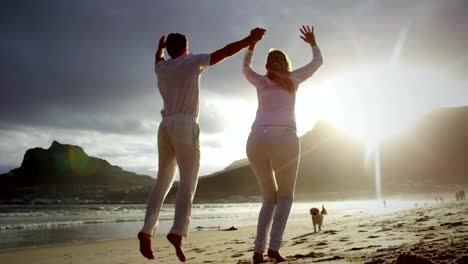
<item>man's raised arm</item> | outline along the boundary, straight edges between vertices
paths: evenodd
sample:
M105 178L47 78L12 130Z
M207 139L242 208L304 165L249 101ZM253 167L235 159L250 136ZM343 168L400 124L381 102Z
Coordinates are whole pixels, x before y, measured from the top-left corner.
M250 31L250 35L243 39L239 41L234 42L227 45L223 48L211 53L210 65L214 65L222 61L227 58L236 54L246 47L250 45L253 41L257 42L257 41L261 40L266 30L262 28L256 28Z
M160 61L164 61L165 60L164 56L165 42L165 35L164 35L160 38L158 48L156 53L155 56L156 63Z

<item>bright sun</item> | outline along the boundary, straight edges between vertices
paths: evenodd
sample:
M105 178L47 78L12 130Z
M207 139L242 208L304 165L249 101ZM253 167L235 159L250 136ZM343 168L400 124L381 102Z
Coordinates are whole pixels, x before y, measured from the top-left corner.
M296 113L300 132L309 131L317 119L326 119L347 130L353 136L359 139L369 147L377 145L380 141L391 137L410 125L419 118L437 105L437 101L443 94L443 88L451 84L448 80L437 73L426 70L419 70L388 65L362 68L346 74L342 74L330 81L322 83L317 87L310 89L306 86L298 92Z

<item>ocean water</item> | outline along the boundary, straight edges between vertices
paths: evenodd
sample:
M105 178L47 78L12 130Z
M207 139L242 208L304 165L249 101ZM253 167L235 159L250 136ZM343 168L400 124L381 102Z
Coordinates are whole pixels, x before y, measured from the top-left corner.
M146 206L142 204L128 205L49 205L45 206L31 205L0 205L0 250L30 247L35 247L82 242L134 238L142 226ZM191 232L206 230L228 228L232 226L238 227L256 224L261 204L257 203L226 203L224 204L194 204L192 212ZM309 210L312 206L320 208L323 203L328 211L327 221L350 215L374 213L378 214L391 211L413 208L417 204L422 205L429 202L420 201L386 200L386 210L382 201L375 200L371 201L358 201L294 203L289 219L310 218ZM157 229L157 234L164 234L168 232L172 224L174 209L173 205L164 205L160 217L159 227Z

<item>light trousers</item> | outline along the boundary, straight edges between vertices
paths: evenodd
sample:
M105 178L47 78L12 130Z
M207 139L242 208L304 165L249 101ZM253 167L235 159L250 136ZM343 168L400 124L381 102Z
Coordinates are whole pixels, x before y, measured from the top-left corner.
M154 187L150 193L148 199L144 224L141 232L152 235L158 224L159 215L164 201L174 181L176 165L178 166L180 175L180 183L177 192L175 202L175 211L174 222L170 232L171 233L182 236L187 236L191 217L191 212L192 204L198 180L198 175L200 160L199 133L199 126L193 117L188 115L175 115L173 116L165 117L159 125L158 134L158 152L159 166L158 175Z
M266 248L267 234L271 228L270 234L269 249L278 251L281 245L283 235L294 198L294 192L297 173L299 163L300 149L299 139L294 128L279 126L264 126L253 128L249 136L247 146L247 155L260 187L263 198L262 206L259 214L254 251L262 254Z

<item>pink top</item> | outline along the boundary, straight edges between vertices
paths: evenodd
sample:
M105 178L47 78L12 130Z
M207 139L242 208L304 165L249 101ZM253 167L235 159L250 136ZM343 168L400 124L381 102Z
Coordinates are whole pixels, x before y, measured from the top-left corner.
M295 93L291 93L280 87L265 75L261 75L257 73L250 67L253 54L253 51L249 49L244 56L243 67L243 73L247 80L256 87L258 100L258 107L256 117L252 127L261 126L288 126L296 128L295 113ZM297 91L297 89L300 83L301 83L313 75L323 63L321 52L317 46L312 46L313 58L311 62L304 66L291 72L291 78Z

